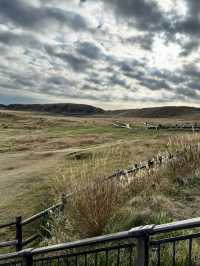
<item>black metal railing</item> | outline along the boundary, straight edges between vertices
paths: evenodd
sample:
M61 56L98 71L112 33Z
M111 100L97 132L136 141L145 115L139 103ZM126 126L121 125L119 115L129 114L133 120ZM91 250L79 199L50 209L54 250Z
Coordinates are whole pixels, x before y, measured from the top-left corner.
M100 266L155 266L171 266L181 266L190 265L188 266L200 265L200 232L198 231L200 227L200 218L160 225L150 225L137 227L130 230L118 233L97 237L56 245L40 248L23 250L23 251L0 256L0 265L14 266L65 266L87 266L91 265ZM183 247L179 243L184 244Z

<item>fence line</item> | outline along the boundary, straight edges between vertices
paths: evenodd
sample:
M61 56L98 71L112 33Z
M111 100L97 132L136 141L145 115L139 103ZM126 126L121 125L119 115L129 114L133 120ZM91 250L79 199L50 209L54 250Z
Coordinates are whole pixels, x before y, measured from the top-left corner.
M152 123L146 122L145 124L145 128L148 129L153 129L157 130L161 129L176 130L189 130L194 132L195 131L200 131L200 124L196 123L190 123L180 124L170 125L158 123Z
M62 194L60 202L34 215L24 220L23 221L21 216L15 218L15 221L2 225L0 225L0 230L5 228L9 228L13 226L15 226L15 230L16 236L14 240L4 242L0 243L0 248L7 247L15 247L16 251L20 251L24 247L33 242L41 237L38 233L31 236L27 239L23 239L23 227L34 222L35 221L46 216L46 217L53 212L57 210L63 211L65 207L67 199L73 196L75 192L70 192L72 193L66 194L68 195ZM140 171L146 169L154 168L156 166L160 166L164 163L177 158L182 152L177 150L175 155L172 154L168 152L163 155L158 155L157 157L147 161L139 164L134 164L134 166L127 168L129 169L122 170L124 169L119 170L115 173L103 179L105 182L112 179L117 178L125 177L130 174L136 174Z

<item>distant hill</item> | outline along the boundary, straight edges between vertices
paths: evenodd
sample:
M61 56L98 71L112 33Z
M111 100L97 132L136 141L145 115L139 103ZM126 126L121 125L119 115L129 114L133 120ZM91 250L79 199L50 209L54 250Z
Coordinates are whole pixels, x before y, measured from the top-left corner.
M89 115L100 114L104 113L104 110L100 108L97 108L93 106L81 104L64 103L60 103L58 104L13 104L5 106L6 105L0 105L0 108L7 109L5 110L24 111L31 111L46 112L59 114L68 115L75 115L79 116L84 115Z
M200 108L189 107L181 106L182 107L172 106L157 107L138 109L114 110L106 111L100 108L95 107L90 105L81 104L63 103L57 104L26 104L28 105L20 104L13 104L5 106L6 105L0 105L0 108L3 109L19 111L31 111L46 112L65 115L76 116L95 115L107 117L111 116L120 117L130 117L153 118L159 118L182 117L200 117Z
M121 110L111 111L107 112L108 114L112 116L131 117L151 118L165 118L172 117L191 116L199 116L200 118L200 108L189 107L179 106L181 107L171 106L166 106L164 107L156 107L139 109L135 109Z

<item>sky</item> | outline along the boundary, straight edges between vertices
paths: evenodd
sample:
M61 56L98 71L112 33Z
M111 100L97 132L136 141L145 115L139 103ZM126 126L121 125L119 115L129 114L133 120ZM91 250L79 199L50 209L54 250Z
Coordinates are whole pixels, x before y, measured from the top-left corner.
M66 102L90 104L107 109L117 109L172 105L200 106L200 13L200 0L79 0L0 0L0 104L21 103L51 103Z

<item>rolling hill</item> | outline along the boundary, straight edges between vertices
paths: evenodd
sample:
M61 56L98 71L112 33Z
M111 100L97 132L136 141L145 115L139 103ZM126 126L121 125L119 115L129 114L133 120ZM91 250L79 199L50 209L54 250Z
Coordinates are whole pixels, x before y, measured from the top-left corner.
M119 110L114 111L110 111L107 113L113 116L128 117L132 117L151 118L168 118L173 117L192 116L199 116L200 118L200 108L191 107L179 106L181 107L173 106L166 106L162 107L156 107L139 109Z
M82 104L62 103L58 103L60 104L25 104L27 105L22 104L18 104L4 105L0 105L1 110L2 109L18 111L28 111L45 112L57 114L77 116L89 115L100 114L104 113L104 110L100 108L97 108L93 106Z
M25 104L27 105L22 104L0 105L0 109L3 109L17 111L28 111L45 112L64 115L75 116L84 116L93 115L109 117L130 117L153 118L160 118L181 117L186 117L184 116L191 117L200 118L200 108L181 106L169 106L157 107L138 109L134 109L110 110L106 111L100 108L95 107L90 105L81 104L63 103L57 104Z

